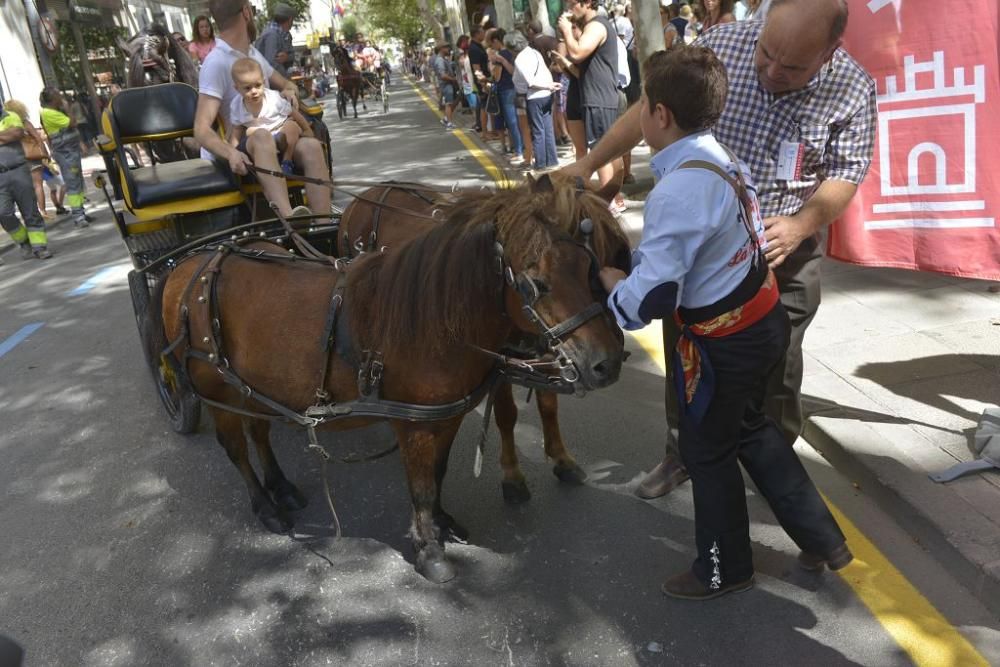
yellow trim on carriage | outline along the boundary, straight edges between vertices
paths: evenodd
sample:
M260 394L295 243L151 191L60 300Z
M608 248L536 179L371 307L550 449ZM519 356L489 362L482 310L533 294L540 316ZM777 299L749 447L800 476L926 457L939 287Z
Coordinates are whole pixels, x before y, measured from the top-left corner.
M167 140L192 136L192 130L177 131L135 136L120 137L121 143L126 144L154 141Z
M152 233L171 229L174 221L170 216L163 218L136 222L126 223L126 229L128 236L132 236L140 234Z
M129 187L123 187L122 191L127 208L139 221L149 221L173 215L214 210L242 204L245 200L244 192L237 190L193 198L169 201L140 208L134 206L131 197L131 191ZM119 172L125 185L125 175L121 165L119 163Z

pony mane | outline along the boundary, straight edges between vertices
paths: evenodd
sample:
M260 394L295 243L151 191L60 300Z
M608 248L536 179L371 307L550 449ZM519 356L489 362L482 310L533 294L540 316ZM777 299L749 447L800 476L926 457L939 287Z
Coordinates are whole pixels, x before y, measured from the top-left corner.
M457 201L439 206L449 220L475 215L496 220L498 239L514 238L531 244L531 239L522 238L526 232L525 221L530 218L536 218L567 236L580 241L579 226L582 220L590 218L594 225L591 241L595 255L603 266L613 266L628 271L630 267L631 250L629 240L617 219L609 212L607 202L591 189L579 189L574 178L554 172L535 179L529 176L524 183L513 189L483 193L464 193ZM535 244L535 254L541 251Z
M422 354L439 355L460 341L479 343L479 321L476 317L487 303L499 303L502 296L503 282L495 257L495 231L491 224L468 220L448 222L434 227L427 233L388 253L369 254L353 265L348 272L352 334L366 350L411 349Z
M580 220L589 217L594 223L593 248L601 264L627 267L630 247L626 236L602 199L588 192L580 192L568 178L555 182L544 177L509 190L459 193L455 202L442 208L447 220L392 252L368 256L357 262L347 273L351 292L352 332L366 349L413 349L425 354L441 354L462 341L480 345L483 305L501 302L504 284L496 259L496 242L503 244L505 254L522 267L532 266L556 237L576 238Z

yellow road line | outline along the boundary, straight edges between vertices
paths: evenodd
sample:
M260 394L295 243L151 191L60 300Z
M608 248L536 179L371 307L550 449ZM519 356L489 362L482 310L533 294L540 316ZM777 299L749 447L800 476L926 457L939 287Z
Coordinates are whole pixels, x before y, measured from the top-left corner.
M918 667L989 666L988 662L976 649L906 578L856 526L828 499L823 497L845 534L856 559L848 566L837 572L895 641ZM657 324L632 333L633 337L661 370L665 369L661 327Z
M499 188L511 188L513 184L485 151L478 146L460 128L451 131L462 143L465 147L481 165ZM406 80L427 106L438 118L444 118L442 112L438 110L437 105L411 80L407 76Z
M829 499L824 499L843 530L856 557L852 564L837 572L917 666L988 666L989 662L976 649L891 563L881 552Z

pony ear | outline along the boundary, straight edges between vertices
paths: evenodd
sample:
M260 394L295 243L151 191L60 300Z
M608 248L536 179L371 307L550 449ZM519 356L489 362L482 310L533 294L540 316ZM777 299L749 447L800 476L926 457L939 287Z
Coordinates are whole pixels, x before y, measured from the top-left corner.
M543 174L538 178L533 180L532 187L532 192L536 193L553 192L554 190L554 186L550 177L549 174Z

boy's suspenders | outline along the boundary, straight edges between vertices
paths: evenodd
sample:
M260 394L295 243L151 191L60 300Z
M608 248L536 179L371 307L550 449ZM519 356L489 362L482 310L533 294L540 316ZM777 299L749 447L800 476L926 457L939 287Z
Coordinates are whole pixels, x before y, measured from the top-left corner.
M735 190L740 206L742 215L740 216L752 244L756 251L753 262L756 263L757 257L762 254L759 242L753 222L753 206L737 159L727 147L721 146L736 166L736 177L731 176L722 168L716 164L702 160L690 160L681 164L677 169L703 169L713 172L729 184Z

